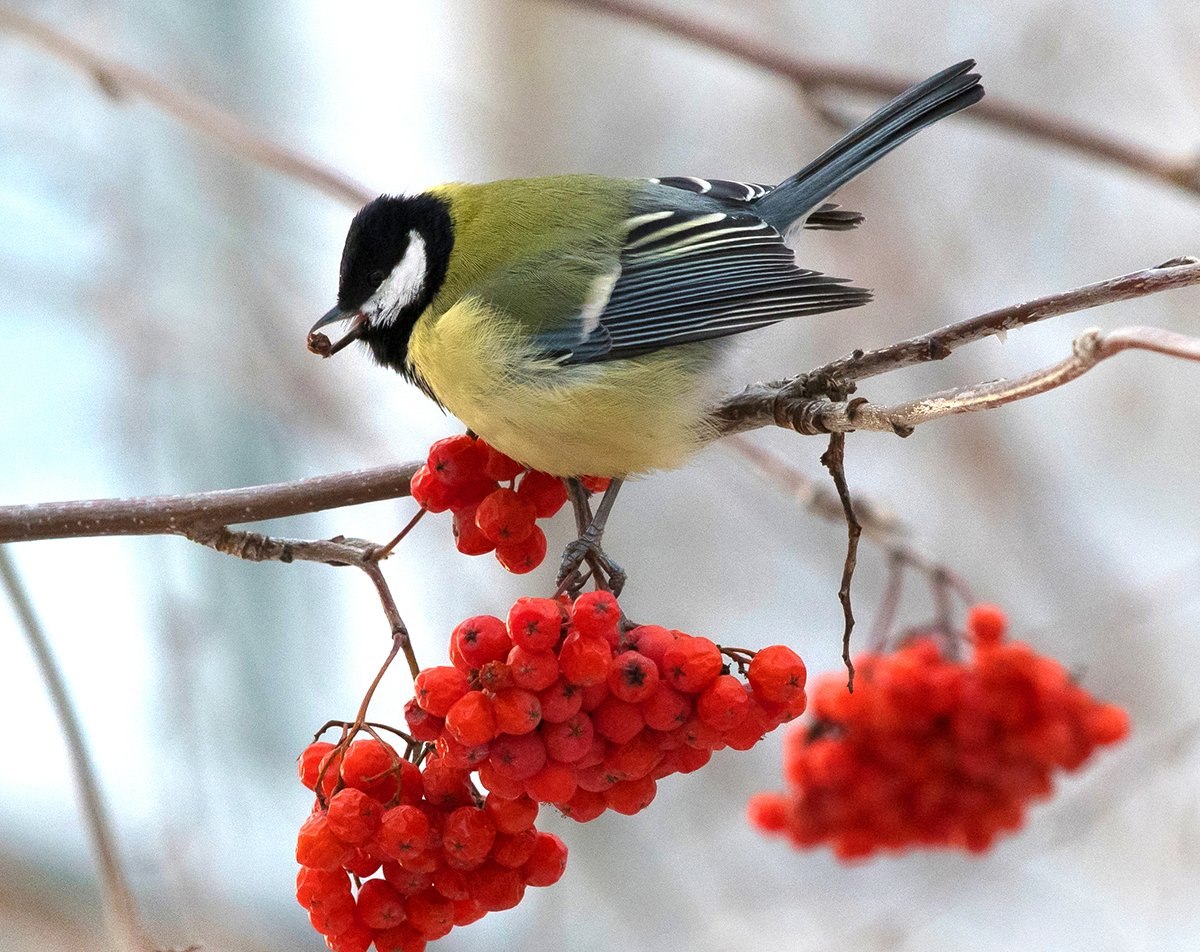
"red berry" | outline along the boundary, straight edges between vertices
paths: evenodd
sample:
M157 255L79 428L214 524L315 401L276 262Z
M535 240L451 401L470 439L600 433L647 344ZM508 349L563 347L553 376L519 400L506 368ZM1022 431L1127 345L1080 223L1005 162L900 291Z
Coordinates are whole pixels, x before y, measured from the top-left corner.
M489 793L507 799L513 799L524 796L524 779L510 777L498 772L490 759L479 765L478 770L478 775L480 783Z
M571 683L561 676L556 683L545 689L538 696L541 704L542 720L552 723L561 723L579 712L583 701L583 688Z
M520 688L508 688L496 693L493 699L493 708L497 733L520 735L536 729L543 717L543 710L538 695Z
M327 814L329 829L342 842L355 845L363 843L372 837L379 825L382 810L379 802L360 790L347 787L330 797Z
M548 755L553 760L569 764L577 762L588 752L592 745L594 728L590 717L583 713L578 713L562 722L544 725L541 731ZM559 802L557 799L548 802ZM569 795L560 799L568 799Z
M553 599L522 597L515 602L508 614L507 627L513 644L534 652L552 651L558 644L562 635L563 619L559 604Z
M550 759L535 775L525 780L525 790L528 796L537 801L553 803L569 800L577 788L576 772L573 767Z
M328 742L319 741L311 744L303 751L298 760L298 771L299 777L304 786L311 790L315 790L322 762L327 755L335 749L335 745Z
M661 674L666 675L666 670L663 660L667 648L674 644L680 635L676 632L658 625L643 625L632 629L625 634L622 644L623 648L635 650L655 663Z
M610 695L591 714L595 730L600 735L616 744L626 743L639 733L645 725L644 718L638 706Z
M665 682L659 682L653 695L641 703L640 708L646 725L654 730L671 731L683 726L693 714L693 703L692 698L678 691Z
M521 871L511 870L490 862L470 872L469 878L472 894L479 906L488 911L500 911L515 907L524 895L525 886Z
M481 439L477 443L484 455L484 473L490 478L498 482L507 482L513 480L525 470L524 466L488 444Z
M445 822L442 835L442 848L448 864L457 869L469 869L479 865L487 858L496 836L496 829L484 810L471 806L458 808L450 813Z
M389 858L397 860L420 853L425 850L430 832L429 822L424 812L414 805L401 805L384 811L374 841L379 851Z
M519 833L498 835L490 857L491 861L505 868L516 869L524 865L533 853L536 844L538 833L535 829L529 828Z
M504 661L512 646L505 624L501 619L488 615L469 617L455 628L452 639L464 661L473 669L478 669L492 661Z
M614 785L603 793L607 807L625 815L634 815L647 807L653 800L657 791L657 785L652 777L646 776L640 779L621 782Z
M426 940L422 934L407 922L401 925L375 933L374 938L376 952L425 952L426 946Z
M496 772L502 776L515 780L525 780L537 773L546 763L547 755L546 748L539 732L534 732L518 736L502 735L492 743L489 762Z
M570 683L585 687L606 682L612 660L612 649L608 642L601 638L584 635L576 631L569 634L563 642L559 655L559 663L563 675Z
M800 657L791 649L782 645L774 645L759 650L750 663L747 674L747 678L755 694L762 700L783 704L788 703L804 692L806 677L806 668Z
M454 926L454 902L442 896L431 888L423 892L408 898L405 903L408 924L417 930L426 939L431 941L446 936Z
M703 722L720 731L727 731L739 725L748 713L750 698L742 682L732 675L722 675L715 680L698 696L696 706L697 714Z
M384 879L371 879L362 883L359 889L357 903L359 917L363 923L373 929L382 930L395 927L405 920L405 906L404 899L396 889Z
M474 556L483 555L495 550L495 542L491 540L478 528L476 522L477 504L454 510L452 529L457 550L462 554Z
M353 855L353 849L338 838L329 827L327 814L322 811L311 815L301 827L297 838L296 859L299 864L318 870L331 871L340 869L343 863Z
M497 735L497 727L492 700L481 691L475 690L466 692L450 709L445 716L445 727L450 736L466 747L474 747L486 744Z
M579 788L569 801L557 805L564 816L581 823L585 823L595 819L604 813L607 807L602 793L594 792Z
M551 833L539 832L533 853L522 869L524 881L527 885L541 887L553 885L561 878L566 868L567 856L567 847L560 838Z
M490 793L485 802L485 809L497 830L501 833L512 835L530 829L536 820L539 810L539 804L525 795L506 800Z
M556 514L568 500L567 490L564 482L561 478L538 471L530 471L521 478L517 488L518 495L530 502L534 507L538 518L549 518Z
M589 476L584 476L580 478L581 484L591 493L602 493L606 492L610 485L611 479L607 477Z
M560 674L558 658L550 651L532 651L518 645L510 651L507 661L511 674L513 685L534 692L543 690L556 683Z
M522 542L498 544L496 550L496 558L506 570L514 574L525 574L538 567L544 559L547 551L547 542L543 530L535 525L529 535Z
M355 741L346 749L341 766L342 777L346 785L360 790L381 802L387 802L396 794L399 784L397 773L400 758L394 749L378 740L372 738Z
M476 512L476 524L485 537L500 546L509 546L525 541L533 531L537 515L533 504L519 496L513 489L496 489L483 499Z
M349 880L344 870L322 871L302 866L297 875L297 899L300 905L307 909L317 906L343 901L343 899L352 899Z
M706 688L722 673L723 661L719 650L713 642L706 638L685 636L676 639L663 653L663 675L677 689L686 693L698 693Z
M977 604L970 609L967 620L967 628L978 645L994 645L1002 641L1007 627L1007 619L1004 612L998 606L987 604Z
M465 871L446 866L442 866L433 873L432 881L433 887L441 895L450 900L461 900L469 898L470 893L469 886Z
M404 709L405 718L411 735L415 740L430 742L437 740L443 729L443 718L435 717L420 707L415 697L406 702Z
M621 700L634 704L642 702L653 695L658 685L659 675L657 667L646 657L635 651L627 651L613 658L608 676L608 683L611 693Z
M413 476L410 482L410 491L413 499L423 508L432 513L446 512L451 506L455 498L454 490L426 465L423 465Z
M444 718L452 706L470 690L466 675L454 667L446 666L426 668L418 674L415 680L416 699L421 708L434 716Z
M609 592L599 590L579 595L571 609L571 622L575 629L585 636L602 637L612 645L616 645L621 613L616 598Z
M484 455L475 438L467 434L461 434L436 441L430 448L426 465L448 483L462 483L478 478L482 471Z

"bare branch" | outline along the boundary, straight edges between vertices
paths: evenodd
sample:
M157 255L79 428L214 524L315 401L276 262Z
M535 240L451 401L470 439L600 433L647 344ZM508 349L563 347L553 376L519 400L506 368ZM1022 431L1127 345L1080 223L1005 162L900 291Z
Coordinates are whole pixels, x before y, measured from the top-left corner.
M89 500L0 507L0 542L110 535L186 534L192 529L253 522L408 496L410 479L421 463L413 462L274 484L182 495Z
M363 539L339 537L327 540L302 540L273 537L254 532L233 530L220 526L204 528L194 527L179 532L188 539L222 553L250 561L278 561L284 563L311 561L337 566L354 566L366 573L375 587L391 632L393 650L384 666L384 671L398 650L403 652L414 680L420 670L409 635L378 561L389 554L395 543L385 547ZM375 686L365 700L359 719L365 718L365 709ZM384 675L381 670L376 681Z
M856 429L890 431L910 430L919 424L950 415L994 408L1056 389L1086 373L1102 361L1126 350L1146 350L1186 360L1200 361L1200 338L1192 338L1161 329L1148 327L1128 327L1106 334L1097 329L1089 330L1074 341L1071 356L1051 366L1011 380L1002 379L973 386L939 392L919 400L892 406L862 405L853 410L847 405L820 416L821 422L838 431L846 424Z
M793 81L809 93L832 88L884 98L894 97L913 84L914 79L891 77L873 70L826 63L786 53L748 33L697 19L693 14L678 12L632 0L559 0L566 3L621 17L662 31L678 38L713 49ZM1146 147L1059 117L1045 115L1022 105L990 95L964 114L967 118L996 125L1040 143L1069 150L1087 158L1118 166L1181 189L1200 196L1200 156L1182 157L1166 156Z
M264 137L236 116L221 109L202 97L175 88L136 68L96 53L39 21L8 9L0 9L0 29L27 41L92 77L106 94L115 99L128 96L140 97L202 135L219 143L230 153L312 186L336 199L356 207L374 198L378 193L341 172L287 146Z
M119 948L125 952L154 952L156 947L142 924L116 846L111 824L78 715L48 641L6 547L0 545L0 578L15 610L40 670L67 744L75 784L98 865L105 908Z
M932 418L922 400L896 408L874 407L860 398L848 401L836 401L816 396L828 381L837 386L933 360L942 360L962 345L1052 317L1169 290L1200 284L1200 260L1191 257L1174 259L1162 265L986 313L880 349L848 355L800 376L781 381L753 384L725 399L712 415L718 434L726 435L773 425L809 434L867 429L908 435L914 425ZM936 415L986 408L981 403L952 410L939 401ZM926 399L945 398L945 393Z

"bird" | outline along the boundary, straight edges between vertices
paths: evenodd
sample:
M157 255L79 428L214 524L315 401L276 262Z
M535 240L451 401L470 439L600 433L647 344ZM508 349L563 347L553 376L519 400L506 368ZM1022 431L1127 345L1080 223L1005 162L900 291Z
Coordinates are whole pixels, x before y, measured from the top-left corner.
M689 176L636 179L577 174L437 186L415 195L381 194L358 211L349 226L340 263L336 305L309 330L309 349L327 357L360 340L379 364L397 372L494 448L531 468L564 477L578 501L580 476L612 478L597 512L563 561L578 566L586 555L601 555L600 538L616 492L627 477L679 467L714 436L710 412L721 395L721 369L733 336L792 318L862 306L872 292L797 264L794 248L802 229L846 230L863 222L863 216L826 201L834 192L923 128L977 103L984 92L970 58L917 83L875 112L799 171L774 186ZM332 345L319 329L342 320L351 322L344 336Z

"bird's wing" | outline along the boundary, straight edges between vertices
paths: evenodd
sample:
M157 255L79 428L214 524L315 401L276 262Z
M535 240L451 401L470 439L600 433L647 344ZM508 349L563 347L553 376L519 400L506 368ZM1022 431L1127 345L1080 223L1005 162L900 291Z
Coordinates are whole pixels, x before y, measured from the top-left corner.
M564 322L537 335L540 351L567 365L628 358L671 346L723 337L772 324L791 317L859 306L870 300L870 291L848 286L840 279L796 267L792 253L776 230L751 213L722 211L682 211L677 209L653 211L630 218L618 262L609 270L592 279L582 306Z
M690 176L673 176L648 179L653 184L707 196L724 205L733 206L746 205L773 190L774 186L718 179L708 179ZM864 217L861 213L841 208L835 203L825 203L810 213L802 226L808 229L849 230L862 223Z

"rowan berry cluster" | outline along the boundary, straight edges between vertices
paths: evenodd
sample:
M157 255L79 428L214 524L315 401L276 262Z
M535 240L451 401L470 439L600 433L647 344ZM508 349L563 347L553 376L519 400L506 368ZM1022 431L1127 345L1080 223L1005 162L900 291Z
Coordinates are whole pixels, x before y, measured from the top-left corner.
M486 913L516 907L528 886L549 886L558 881L565 868L567 850L561 839L534 827L540 806L528 798L477 800L466 771L451 769L441 760L419 767L376 738L336 746L322 741L309 746L298 761L301 782L318 793L317 802L299 832L296 855L301 867L297 880L297 898L332 952L365 952L373 945L377 952L422 952L427 942L483 917Z
M1021 827L1029 804L1050 794L1055 770L1077 770L1099 745L1116 743L1128 734L1128 717L1121 708L1094 700L1055 660L1039 655L1027 644L1004 641L1006 617L994 606L975 606L966 626L975 651L966 662L945 655L937 637L917 635L892 654L869 654L857 660L853 694L840 675L820 679L813 694L813 722L792 732L787 741L784 770L789 792L760 794L750 802L749 819L762 830L787 837L799 848L829 843L839 859L850 860L913 847L951 847L978 853L988 850L998 836Z
M583 823L610 809L631 816L654 800L658 781L674 773L692 772L707 763L715 749L750 749L766 732L804 712L806 666L789 647L773 646L754 653L734 648L725 651L748 680L733 675L720 647L708 639L653 625L625 627L616 598L599 590L570 599L519 598L505 620L489 615L468 618L454 630L450 648L451 666L424 669L416 679L416 696L405 709L412 736L436 744L432 762L451 770L474 770L491 796L506 801L531 800L555 805L563 814Z
M476 437L468 434L442 439L431 446L426 463L412 476L411 497L425 509L434 513L453 511L453 532L458 550L466 555L482 555L493 551L502 566L516 575L531 571L543 562L547 549L546 536L536 521L554 516L568 499L563 479L523 466ZM584 485L592 492L607 489L608 479L584 478Z

